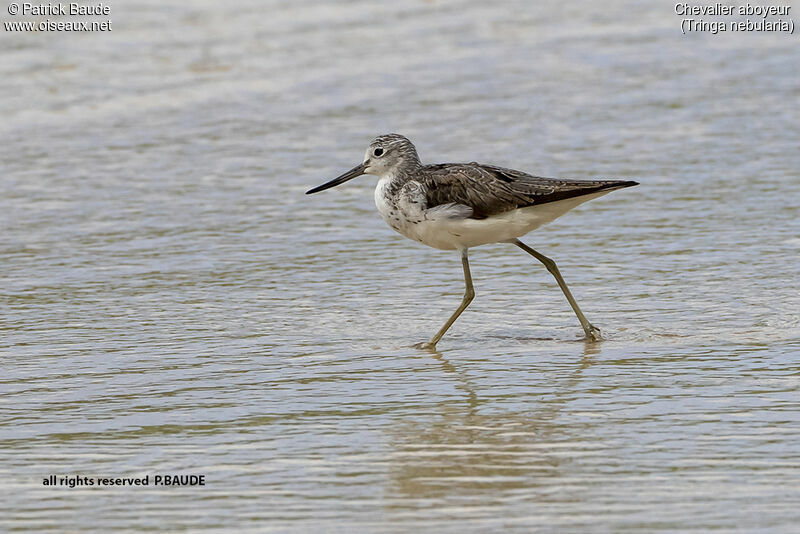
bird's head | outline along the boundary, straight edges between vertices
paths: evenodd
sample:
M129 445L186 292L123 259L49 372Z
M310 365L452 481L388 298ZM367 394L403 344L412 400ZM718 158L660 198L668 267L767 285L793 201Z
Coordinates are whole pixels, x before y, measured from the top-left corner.
M415 147L406 137L398 134L385 134L377 137L372 141L367 149L362 163L336 178L306 192L306 194L312 194L339 185L364 174L369 174L381 177L392 174L403 170L412 171L421 166Z

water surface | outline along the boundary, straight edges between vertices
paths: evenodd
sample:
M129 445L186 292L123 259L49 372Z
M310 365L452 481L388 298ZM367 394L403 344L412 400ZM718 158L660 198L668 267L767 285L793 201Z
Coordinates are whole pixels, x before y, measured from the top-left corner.
M6 531L73 532L231 531L435 532L492 531L792 531L800 521L800 404L798 255L800 251L799 52L795 35L683 35L671 7L625 2L485 5L472 0L395 3L193 2L187 6L137 1L113 6L114 30L109 34L0 33L0 159L0 259L0 451L0 525ZM584 344L577 321L547 271L513 246L475 248L471 255L477 298L432 354L409 347L432 336L459 302L463 286L458 255L425 248L391 232L373 208L371 176L309 198L302 193L358 163L370 138L392 130L411 137L425 162L479 160L557 177L635 179L643 184L589 203L528 237L527 242L556 260L585 313L607 336L602 344ZM205 488L47 488L41 480L50 474L100 477L204 473Z

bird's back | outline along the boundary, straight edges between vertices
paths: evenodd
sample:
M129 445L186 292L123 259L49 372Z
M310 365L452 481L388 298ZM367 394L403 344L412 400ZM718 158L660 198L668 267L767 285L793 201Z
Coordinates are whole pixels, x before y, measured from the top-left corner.
M572 180L541 177L515 170L472 162L467 164L453 164L449 163L424 166L413 180L419 182L423 187L428 209L447 204L467 205L472 211L470 218L481 219L522 208L565 200L586 195L637 185L635 181L609 180Z

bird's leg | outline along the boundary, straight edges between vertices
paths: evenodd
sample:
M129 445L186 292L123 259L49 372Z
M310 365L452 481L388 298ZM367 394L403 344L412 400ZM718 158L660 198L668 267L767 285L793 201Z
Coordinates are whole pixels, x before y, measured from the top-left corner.
M514 240L513 243L540 261L555 278L580 322L586 334L586 339L590 341L599 341L602 339L600 331L590 323L583 314L560 273L556 264L553 260L534 250L518 240Z
M464 273L466 289L461 303L457 309L450 317L444 325L430 341L416 345L418 348L429 349L435 349L437 343L466 308L474 298L475 295L469 265L467 248L462 251L462 264Z

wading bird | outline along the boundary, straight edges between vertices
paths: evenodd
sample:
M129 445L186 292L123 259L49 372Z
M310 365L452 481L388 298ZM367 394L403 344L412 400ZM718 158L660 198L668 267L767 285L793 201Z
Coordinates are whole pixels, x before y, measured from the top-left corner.
M380 177L374 195L378 211L389 226L406 237L437 249L458 251L461 256L466 288L461 304L430 341L415 346L434 350L438 342L473 299L475 295L468 260L468 248L499 242L514 244L543 263L556 280L583 327L587 341L601 340L601 332L586 319L562 277L554 261L521 242L518 238L551 221L584 202L599 197L617 189L638 185L635 181L607 180L574 180L545 178L506 168L476 163L422 165L413 144L404 136L397 134L380 135L370 143L362 163L338 177L306 192L311 194L339 185L364 174L371 174Z

